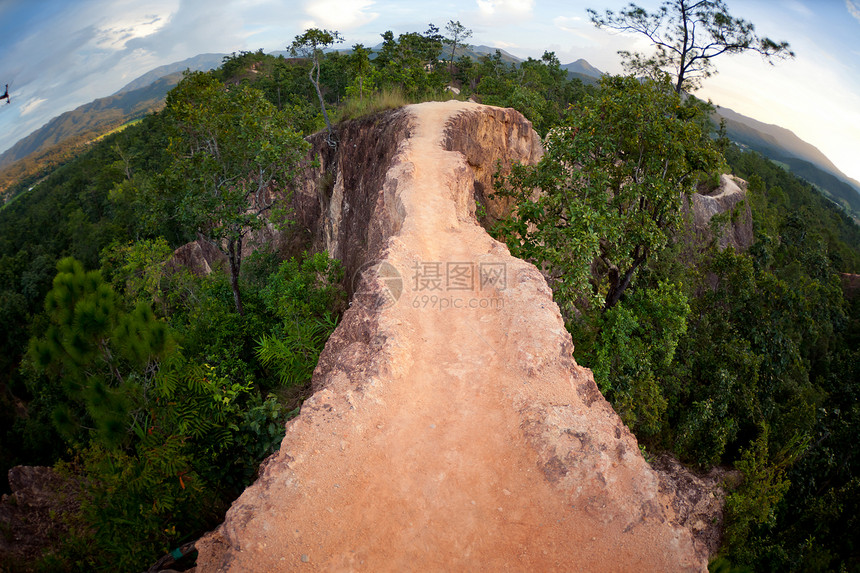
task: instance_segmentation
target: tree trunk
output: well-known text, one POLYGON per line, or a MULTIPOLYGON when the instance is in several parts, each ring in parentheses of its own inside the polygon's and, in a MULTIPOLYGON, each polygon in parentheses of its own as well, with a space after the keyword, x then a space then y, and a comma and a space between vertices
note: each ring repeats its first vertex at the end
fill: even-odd
POLYGON ((333 129, 329 118, 327 114, 326 108, 319 84, 319 73, 320 65, 316 60, 309 73, 309 77, 315 88, 317 94, 329 135, 330 141, 333 137, 333 129), (316 70, 316 78, 314 78, 314 70, 316 70))
POLYGON ((628 287, 637 268, 646 260, 647 256, 643 255, 635 258, 630 268, 624 273, 623 278, 619 276, 619 271, 615 269, 614 275, 610 280, 611 285, 606 298, 603 310, 605 312, 617 304, 621 296, 628 287))
POLYGON ((680 95, 681 94, 687 66, 687 57, 690 45, 688 23, 687 6, 683 0, 680 2, 681 14, 681 20, 683 24, 683 41, 678 72, 678 76, 675 88, 675 92, 680 95))
POLYGON ((238 251, 237 248, 237 241, 231 238, 228 242, 228 257, 230 266, 231 280, 231 286, 233 293, 235 307, 237 312, 240 316, 244 316, 244 312, 239 285, 239 276, 241 265, 241 251, 242 247, 241 242, 238 242, 238 251))

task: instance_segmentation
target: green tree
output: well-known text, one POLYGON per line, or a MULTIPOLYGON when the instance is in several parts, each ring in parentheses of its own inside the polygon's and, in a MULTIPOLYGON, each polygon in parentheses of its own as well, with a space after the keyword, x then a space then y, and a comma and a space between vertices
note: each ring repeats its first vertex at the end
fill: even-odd
POLYGON ((472 37, 472 30, 465 27, 458 21, 450 20, 445 27, 447 35, 442 41, 451 47, 451 53, 448 64, 448 71, 453 79, 453 65, 456 55, 456 50, 458 46, 466 48, 469 46, 464 42, 472 37))
POLYGON ((152 385, 158 362, 169 353, 172 343, 165 324, 157 320, 147 304, 139 303, 132 312, 126 313, 111 286, 104 282, 99 271, 86 272, 80 262, 66 257, 57 264, 58 272, 44 303, 50 324, 43 337, 31 339, 30 354, 36 367, 47 372, 51 379, 60 384, 69 400, 56 408, 53 415, 56 426, 70 441, 78 441, 84 428, 91 428, 102 443, 113 445, 127 439, 129 396, 152 385))
POLYGON ((402 34, 396 39, 390 30, 382 34, 383 40, 382 46, 374 63, 380 75, 380 82, 383 87, 399 87, 405 94, 414 98, 424 97, 437 92, 443 88, 448 74, 443 74, 438 64, 444 40, 436 26, 431 23, 424 34, 413 32, 402 34))
POLYGON ((249 75, 249 71, 255 66, 267 58, 262 49, 258 49, 256 52, 246 51, 235 52, 222 58, 222 64, 216 73, 223 82, 234 82, 238 83, 243 77, 249 75))
POLYGON ((102 267, 116 292, 120 293, 128 300, 150 304, 154 306, 159 303, 165 306, 167 293, 164 292, 162 283, 166 273, 165 264, 171 257, 174 251, 163 238, 151 240, 147 239, 122 245, 115 242, 102 251, 102 267))
MULTIPOLYGON (((86 272, 78 262, 67 258, 60 263, 54 286, 46 298, 47 333, 31 342, 31 362, 46 375, 47 386, 63 390, 54 413, 55 424, 73 447, 74 459, 65 468, 82 487, 80 511, 70 518, 74 529, 62 554, 66 567, 45 565, 45 570, 66 570, 76 561, 85 561, 91 570, 138 570, 188 537, 212 527, 231 500, 250 482, 261 460, 275 449, 282 439, 287 411, 272 395, 262 398, 253 376, 236 373, 222 360, 216 365, 184 356, 174 341, 174 331, 166 322, 157 320, 144 302, 129 312, 123 299, 103 280, 99 271, 86 272)), ((112 259, 125 259, 126 265, 116 266, 115 279, 124 286, 127 297, 145 297, 157 282, 148 280, 161 271, 149 268, 150 258, 160 256, 158 242, 135 248, 106 249, 112 259)), ((208 352, 219 359, 237 344, 235 336, 221 338, 211 324, 201 323, 200 330, 207 329, 208 352)), ((228 286, 218 305, 231 308, 228 286)), ((179 333, 185 343, 190 340, 186 333, 179 333)), ((239 320, 234 311, 223 313, 239 320)), ((216 278, 226 284, 224 275, 216 278)))
POLYGON ((352 46, 352 52, 349 57, 350 66, 354 75, 355 80, 357 83, 357 89, 359 97, 359 101, 363 101, 364 92, 366 88, 365 84, 368 80, 373 69, 370 59, 371 50, 366 48, 363 44, 359 43, 352 46))
POLYGON ((616 13, 608 9, 602 15, 591 9, 587 10, 594 26, 645 35, 657 50, 651 55, 636 52, 620 51, 627 72, 656 78, 666 71, 672 76, 676 93, 693 91, 701 86, 701 81, 715 73, 711 59, 726 54, 754 52, 761 54, 772 65, 773 60, 795 57, 787 42, 776 42, 767 37, 761 38, 757 35, 753 24, 731 15, 723 0, 664 0, 659 9, 651 13, 633 3, 616 13))
POLYGON ((271 209, 278 194, 289 195, 296 168, 308 144, 291 128, 288 116, 274 107, 259 90, 246 86, 226 87, 210 74, 193 72, 168 94, 166 111, 173 123, 175 134, 170 145, 175 161, 171 172, 173 185, 179 189, 181 215, 200 235, 224 253, 229 262, 235 309, 240 314, 244 314, 239 284, 245 236, 264 225, 263 214, 271 209))
POLYGON ((329 135, 330 143, 334 144, 334 135, 333 128, 327 113, 320 82, 320 75, 321 63, 325 56, 323 49, 344 41, 338 31, 321 30, 317 28, 310 28, 302 34, 296 36, 293 42, 289 47, 291 54, 310 58, 312 63, 308 76, 315 89, 329 135))
POLYGON ((687 321, 690 311, 687 298, 680 286, 661 281, 655 288, 635 290, 629 297, 599 317, 600 329, 594 355, 581 357, 593 370, 601 391, 611 402, 614 408, 640 439, 657 435, 662 431, 666 423, 665 414, 668 405, 666 388, 671 387, 670 381, 674 375, 674 356, 680 341, 687 334, 687 321))
POLYGON ((748 539, 752 528, 757 524, 774 523, 777 505, 789 490, 791 484, 785 475, 786 469, 796 462, 808 447, 810 440, 796 436, 778 452, 770 452, 768 439, 769 429, 766 423, 761 423, 759 429, 759 435, 750 445, 741 452, 740 460, 734 465, 744 474, 744 484, 726 497, 726 516, 727 526, 725 530, 726 541, 732 551, 733 557, 740 557, 740 562, 751 562, 755 553, 748 539))
POLYGON ((282 320, 281 324, 273 328, 271 333, 260 338, 257 344, 257 355, 260 361, 274 370, 283 385, 294 385, 307 383, 310 379, 324 345, 336 326, 338 315, 345 297, 342 287, 343 269, 339 261, 329 258, 326 252, 307 257, 301 262, 293 258, 283 263, 276 272, 271 275, 264 293, 267 306, 282 320))
POLYGON ((565 126, 552 130, 547 137, 546 153, 538 165, 516 167, 499 192, 519 198, 516 215, 500 228, 515 255, 528 258, 547 271, 563 307, 587 299, 608 309, 616 304, 642 264, 663 249, 680 223, 683 197, 693 192, 700 175, 722 166, 722 159, 711 138, 695 120, 704 112, 691 99, 684 104, 668 85, 626 77, 611 77, 601 80, 601 90, 574 105, 565 126))

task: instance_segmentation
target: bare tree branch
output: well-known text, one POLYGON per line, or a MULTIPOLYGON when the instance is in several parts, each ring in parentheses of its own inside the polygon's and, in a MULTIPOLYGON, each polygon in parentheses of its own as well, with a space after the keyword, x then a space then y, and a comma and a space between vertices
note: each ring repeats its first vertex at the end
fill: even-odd
POLYGON ((693 91, 701 86, 702 80, 716 73, 711 60, 724 54, 751 52, 759 53, 770 65, 777 59, 794 58, 788 42, 779 42, 756 35, 753 24, 730 14, 723 0, 665 0, 657 11, 650 12, 632 3, 617 13, 607 9, 602 15, 591 9, 588 10, 592 23, 599 28, 608 28, 623 32, 632 32, 644 35, 655 47, 655 54, 649 55, 637 52, 619 51, 626 71, 654 78, 666 73, 674 78, 675 92, 693 91))

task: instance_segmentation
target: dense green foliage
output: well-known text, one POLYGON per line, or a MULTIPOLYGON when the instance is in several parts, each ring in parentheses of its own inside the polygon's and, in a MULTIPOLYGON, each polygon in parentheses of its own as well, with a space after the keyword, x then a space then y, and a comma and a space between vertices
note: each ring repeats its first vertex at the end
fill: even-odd
MULTIPOLYGON (((86 273, 74 259, 63 259, 45 306, 54 324, 30 345, 35 370, 43 372, 49 384, 58 384, 68 397, 56 404, 55 424, 73 448, 73 458, 61 467, 68 476, 81 480, 84 492, 80 514, 69 517, 73 535, 56 558, 75 567, 135 570, 183 541, 186 536, 212 526, 231 499, 250 483, 261 460, 279 446, 290 411, 288 401, 276 395, 284 389, 306 383, 324 342, 337 323, 332 314, 310 341, 278 324, 283 304, 262 293, 262 284, 245 286, 251 295, 245 317, 232 311, 227 277, 196 278, 180 274, 168 278, 175 284, 162 286, 175 293, 178 281, 189 291, 174 301, 171 315, 158 320, 147 303, 139 301, 131 311, 123 312, 121 299, 96 270, 86 273), (303 345, 296 376, 285 381, 256 359, 254 335, 260 331, 284 346, 303 345)), ((338 265, 319 253, 309 265, 287 260, 265 283, 279 284, 285 274, 306 287, 301 295, 329 313, 336 312, 337 287, 327 279, 337 277, 338 265), (320 265, 332 270, 327 276, 316 273, 320 265)), ((297 315, 296 319, 309 320, 312 316, 297 315)))
POLYGON ((202 234, 227 247, 261 224, 259 210, 249 215, 249 195, 256 208, 273 196, 288 197, 290 175, 308 145, 292 130, 289 113, 278 111, 259 90, 246 86, 224 87, 213 74, 189 75, 169 96, 168 110, 104 139, 0 211, 0 260, 5 281, 2 293, 4 323, 2 389, 3 470, 16 463, 52 464, 82 487, 80 512, 59 517, 71 528, 68 539, 57 541, 42 567, 51 570, 132 570, 145 568, 160 555, 217 523, 230 501, 253 479, 260 461, 280 445, 286 419, 296 413, 321 349, 342 311, 339 264, 321 253, 284 260, 284 254, 257 250, 234 277, 218 272, 201 278, 166 264, 176 247, 202 234), (266 360, 272 348, 299 348, 291 360, 292 375, 285 377, 279 358, 266 360), (241 286, 245 315, 236 313, 233 284, 241 286), (16 404, 25 404, 26 415, 16 415, 16 404))
POLYGON ((168 182, 179 192, 179 220, 225 254, 228 260, 235 307, 240 314, 244 313, 239 283, 245 238, 265 224, 262 215, 271 209, 277 197, 288 203, 295 172, 309 145, 291 128, 287 115, 273 106, 260 91, 246 86, 226 87, 209 73, 190 73, 169 95, 165 115, 172 128, 170 149, 175 159, 168 182))
POLYGON ((574 303, 582 296, 609 309, 616 304, 639 267, 663 248, 680 222, 682 197, 693 192, 700 176, 720 167, 721 158, 715 144, 694 119, 703 114, 691 98, 683 107, 680 98, 666 85, 619 77, 602 79, 599 93, 585 97, 572 107, 565 123, 547 136, 545 155, 538 165, 516 167, 501 194, 518 198, 517 214, 502 231, 507 236, 520 239, 509 241, 513 254, 533 260, 539 267, 552 270, 552 286, 559 300, 574 303), (534 197, 534 189, 545 191, 534 197))
MULTIPOLYGON (((664 90, 630 79, 604 79, 598 92, 577 104, 563 126, 549 134, 546 154, 537 168, 521 167, 500 184, 499 191, 520 199, 513 217, 496 228, 514 252, 533 260, 546 274, 576 342, 576 360, 592 369, 603 393, 649 451, 670 451, 687 463, 704 468, 725 464, 743 472, 744 483, 728 495, 724 556, 732 564, 764 571, 852 570, 858 566, 856 547, 836 532, 856 521, 858 466, 849 433, 858 431, 858 304, 845 299, 838 272, 857 272, 860 252, 860 230, 844 212, 810 186, 757 154, 744 153, 722 141, 710 142, 701 128, 706 111, 695 105, 682 106, 664 90), (695 244, 684 228, 680 196, 711 179, 709 171, 723 163, 714 153, 724 148, 729 167, 750 182, 747 198, 752 208, 755 243, 745 252, 718 248, 717 243, 695 244), (607 279, 611 253, 626 257, 616 268, 630 280, 614 304, 607 304, 613 283, 607 279), (647 257, 636 258, 638 245, 647 246, 647 257)), ((712 221, 714 237, 739 219, 728 212, 712 221)))
MULTIPOLYGON (((251 481, 261 460, 279 446, 287 419, 297 411, 322 347, 345 305, 340 265, 322 253, 281 253, 259 248, 231 273, 217 272, 201 278, 166 264, 174 249, 204 234, 222 247, 261 223, 252 207, 267 203, 270 191, 287 192, 292 168, 305 147, 297 134, 321 130, 330 111, 335 135, 339 118, 409 101, 440 97, 451 78, 463 96, 519 109, 548 140, 547 156, 538 169, 517 169, 504 190, 520 200, 513 218, 499 229, 516 253, 538 263, 550 281, 576 343, 576 360, 592 368, 601 389, 647 449, 672 452, 688 464, 706 468, 719 463, 740 470, 747 479, 729 495, 725 556, 732 564, 767 571, 856 570, 859 552, 851 536, 860 512, 860 460, 852 442, 860 427, 857 382, 860 378, 860 302, 844 298, 838 272, 860 272, 860 228, 812 187, 761 157, 710 139, 701 106, 653 83, 610 77, 594 88, 570 79, 552 52, 518 64, 504 63, 500 53, 478 59, 443 57, 444 44, 461 47, 466 35, 444 38, 432 24, 425 33, 382 34, 383 46, 375 55, 359 44, 348 53, 312 51, 307 58, 273 57, 259 51, 233 54, 212 74, 192 74, 170 95, 169 109, 101 140, 0 210, 0 358, 0 470, 18 463, 51 465, 83 485, 81 510, 66 518, 71 534, 42 565, 45 570, 138 570, 218 522, 230 501, 251 481), (727 166, 748 181, 756 241, 746 253, 689 242, 680 209, 683 196, 727 166), (207 153, 213 132, 229 157, 207 153), (284 173, 265 172, 283 158, 284 173)), ((729 213, 714 226, 733 224, 729 213)))

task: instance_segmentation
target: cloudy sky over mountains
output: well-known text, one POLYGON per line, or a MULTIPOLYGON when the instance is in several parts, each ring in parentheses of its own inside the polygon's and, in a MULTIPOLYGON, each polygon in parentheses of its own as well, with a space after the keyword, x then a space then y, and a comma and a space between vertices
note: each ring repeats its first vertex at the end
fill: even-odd
MULTIPOLYGON (((56 115, 113 92, 150 69, 202 53, 247 50, 283 50, 295 36, 311 25, 340 30, 348 44, 377 45, 381 32, 423 32, 431 22, 442 28, 448 20, 458 20, 474 31, 472 43, 501 47, 520 57, 540 57, 544 50, 554 50, 563 64, 583 57, 604 72, 622 72, 616 50, 648 48, 641 39, 594 29, 584 9, 622 8, 627 0, 475 0, 469 1, 305 0, 0 0, 0 87, 9 82, 12 104, 0 104, 0 153, 56 115)), ((759 34, 790 42, 798 58, 770 67, 756 55, 726 56, 715 61, 720 74, 708 80, 698 95, 762 121, 782 125, 822 150, 843 172, 860 181, 860 0, 726 0, 732 14, 753 21, 759 34)), ((638 4, 655 8, 659 1, 645 0, 638 4)))

